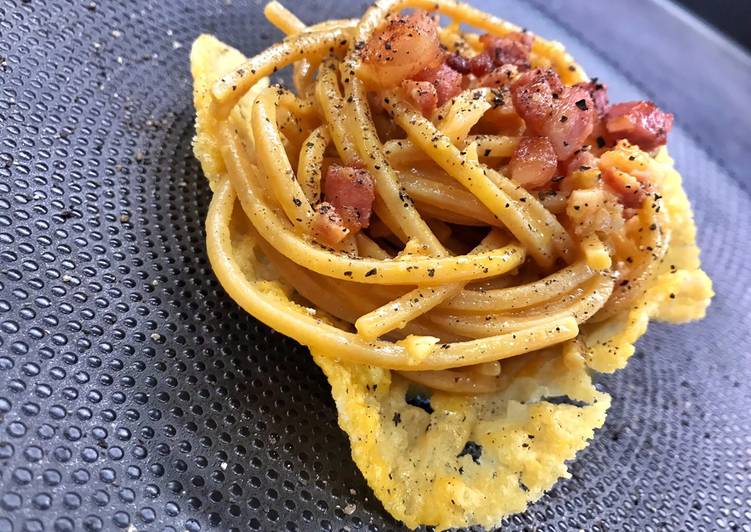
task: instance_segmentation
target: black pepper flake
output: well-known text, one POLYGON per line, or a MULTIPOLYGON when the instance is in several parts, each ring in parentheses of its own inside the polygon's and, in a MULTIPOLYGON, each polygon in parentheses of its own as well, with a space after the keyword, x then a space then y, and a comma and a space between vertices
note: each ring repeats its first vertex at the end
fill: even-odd
POLYGON ((562 115, 560 119, 560 122, 563 123, 567 122, 568 118, 566 115, 562 115))
POLYGON ((476 464, 480 463, 479 461, 482 455, 482 446, 472 441, 467 441, 463 449, 457 456, 457 458, 461 458, 462 456, 469 455, 476 464))
POLYGON ((401 422, 401 416, 399 412, 395 412, 393 417, 392 420, 395 426, 398 426, 401 422))
POLYGON ((605 137, 599 136, 596 139, 596 141, 598 148, 602 148, 605 147, 606 143, 606 142, 604 138, 605 137))
POLYGON ((427 395, 419 393, 412 394, 408 391, 405 397, 405 401, 408 405, 416 407, 421 409, 431 415, 434 411, 430 403, 430 399, 427 395))
POLYGON ((298 198, 294 197, 292 200, 295 206, 299 207, 302 205, 302 201, 298 198))
POLYGON ((369 277, 377 274, 377 268, 374 268, 365 273, 365 277, 369 277))
POLYGON ((427 271, 429 277, 434 277, 435 273, 435 269, 433 268, 429 268, 427 271))
POLYGON ((348 277, 352 277, 353 273, 352 271, 346 271, 342 274, 344 274, 344 276, 348 277))
POLYGON ((584 111, 588 110, 588 106, 586 101, 585 99, 581 99, 576 102, 575 103, 578 108, 583 111, 584 111))

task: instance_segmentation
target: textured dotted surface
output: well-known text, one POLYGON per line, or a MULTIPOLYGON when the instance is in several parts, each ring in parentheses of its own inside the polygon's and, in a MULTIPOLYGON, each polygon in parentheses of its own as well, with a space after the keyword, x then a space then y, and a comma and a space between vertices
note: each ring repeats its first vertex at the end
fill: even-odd
MULTIPOLYGON (((259 4, 238 2, 131 2, 0 0, 0 532, 132 530, 397 530, 401 527, 385 514, 350 461, 346 437, 336 428, 336 413, 325 381, 302 347, 257 323, 231 302, 213 278, 204 251, 203 222, 210 195, 190 148, 193 114, 187 56, 191 40, 201 31, 212 32, 251 53, 277 36, 261 19, 259 4)), ((749 272, 751 204, 747 190, 711 161, 684 131, 673 134, 673 151, 696 206, 704 259, 719 292, 707 321, 680 327, 653 325, 628 369, 599 381, 615 400, 605 428, 571 466, 573 478, 561 482, 528 512, 508 519, 508 530, 751 530, 751 442, 749 272)), ((570 35, 572 49, 620 94, 640 94, 617 70, 570 35)), ((552 22, 523 3, 506 1, 486 6, 543 33, 561 35, 552 22)), ((307 21, 342 15, 334 2, 308 3, 297 9, 307 21)))

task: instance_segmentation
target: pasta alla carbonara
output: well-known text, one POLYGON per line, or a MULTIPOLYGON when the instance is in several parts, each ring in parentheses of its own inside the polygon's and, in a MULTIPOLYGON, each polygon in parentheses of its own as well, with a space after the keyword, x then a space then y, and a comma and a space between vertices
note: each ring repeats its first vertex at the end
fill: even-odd
POLYGON ((610 104, 605 83, 588 77, 562 47, 454 0, 380 0, 356 20, 330 20, 309 27, 277 2, 266 5, 265 15, 287 38, 249 59, 206 35, 195 42, 192 55, 197 119, 196 152, 214 192, 206 224, 208 256, 219 282, 237 303, 265 324, 309 347, 331 382, 342 426, 352 438, 353 456, 386 509, 410 526, 496 525, 507 513, 520 511, 566 473, 565 464, 602 423, 609 398, 592 386, 588 370, 611 371, 623 366, 651 316, 680 321, 702 317, 712 293, 709 279, 700 271, 690 208, 664 147, 674 118, 647 100, 610 104), (295 90, 268 80, 289 66, 295 90), (548 400, 563 395, 577 404, 548 400))

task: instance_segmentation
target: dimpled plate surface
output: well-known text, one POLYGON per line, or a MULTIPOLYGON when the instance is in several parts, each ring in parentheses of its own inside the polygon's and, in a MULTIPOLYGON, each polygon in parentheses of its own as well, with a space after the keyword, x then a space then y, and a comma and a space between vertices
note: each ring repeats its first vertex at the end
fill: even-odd
MULTIPOLYGON (((201 32, 211 32, 251 55, 279 37, 262 19, 260 4, 239 2, 0 0, 0 532, 132 530, 401 530, 373 498, 350 459, 347 439, 336 426, 336 412, 325 380, 304 349, 245 315, 223 292, 211 273, 204 250, 203 221, 211 194, 191 151, 193 115, 188 59, 189 44, 201 32)), ((706 321, 682 327, 653 325, 627 369, 598 381, 615 399, 605 427, 571 465, 571 475, 525 513, 507 519, 506 530, 751 530, 751 403, 749 399, 750 257, 751 206, 748 184, 732 177, 678 126, 670 143, 695 207, 704 262, 718 293, 706 321)), ((476 3, 545 35, 564 41, 590 72, 608 81, 615 100, 659 94, 659 85, 649 80, 629 80, 615 65, 528 3, 506 1, 476 3)), ((360 13, 362 6, 325 1, 290 4, 307 21, 360 13)))

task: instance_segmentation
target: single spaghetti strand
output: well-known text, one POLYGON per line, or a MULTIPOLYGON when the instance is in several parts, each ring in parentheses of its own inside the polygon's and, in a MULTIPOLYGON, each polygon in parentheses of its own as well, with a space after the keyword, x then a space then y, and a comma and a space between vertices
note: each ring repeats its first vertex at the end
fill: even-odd
POLYGON ((596 273, 584 262, 579 262, 534 282, 501 289, 478 291, 480 290, 465 290, 455 298, 441 305, 441 310, 465 312, 499 312, 527 307, 561 296, 593 277, 596 273))
POLYGON ((397 219, 389 209, 380 196, 377 195, 373 204, 373 209, 378 218, 376 222, 380 222, 387 227, 390 232, 400 241, 405 244, 410 240, 410 237, 404 232, 397 219))
POLYGON ((355 236, 360 256, 386 260, 391 259, 390 255, 374 241, 364 233, 360 232, 355 236))
POLYGON ((288 35, 299 33, 306 29, 306 25, 293 13, 276 0, 274 0, 265 5, 263 12, 267 20, 283 32, 288 35))
POLYGON ((317 204, 321 198, 321 182, 322 164, 326 148, 331 140, 331 136, 326 125, 321 125, 310 133, 303 145, 298 162, 298 168, 297 179, 301 186, 308 201, 313 205, 317 204))
MULTIPOLYGON (((479 155, 484 158, 510 158, 519 142, 520 137, 496 135, 469 135, 462 144, 461 148, 471 143, 476 143, 479 155)), ((388 140, 384 145, 384 152, 392 165, 399 166, 412 164, 417 161, 430 159, 427 155, 408 139, 388 140)))
POLYGON ((298 118, 311 120, 318 117, 318 111, 315 100, 309 96, 301 98, 288 90, 284 90, 282 94, 279 97, 279 105, 296 115, 298 118))
POLYGON ((347 29, 337 28, 329 30, 300 33, 272 46, 255 56, 249 59, 238 68, 222 77, 213 85, 211 92, 213 100, 212 107, 214 115, 218 118, 224 118, 241 97, 260 79, 274 73, 280 69, 302 59, 313 60, 319 60, 326 55, 332 53, 340 53, 346 50, 349 43, 349 33, 347 29))
POLYGON ((439 220, 443 222, 462 226, 475 227, 484 227, 486 224, 473 218, 438 207, 415 199, 415 205, 424 216, 427 219, 439 220))
MULTIPOLYGON (((349 19, 331 20, 308 27, 290 11, 277 1, 274 0, 266 5, 264 9, 264 14, 267 20, 288 36, 288 37, 306 31, 319 31, 340 28, 354 27, 356 20, 349 19)), ((293 66, 293 81, 298 93, 302 94, 309 83, 311 82, 312 76, 316 69, 306 58, 295 62, 293 66)))
MULTIPOLYGON (((502 373, 494 375, 482 375, 473 371, 478 365, 453 370, 433 371, 401 371, 397 372, 401 377, 431 389, 443 391, 449 393, 472 394, 494 393, 502 390, 509 386, 515 378, 530 366, 535 366, 545 359, 545 352, 536 353, 518 356, 503 363, 502 373)), ((498 361, 494 361, 493 364, 499 365, 498 361)))
POLYGON ((347 127, 344 110, 345 106, 340 91, 337 75, 336 64, 332 59, 324 60, 319 69, 315 92, 316 98, 325 120, 329 127, 333 141, 343 162, 348 165, 359 163, 356 147, 352 141, 350 132, 347 127))

